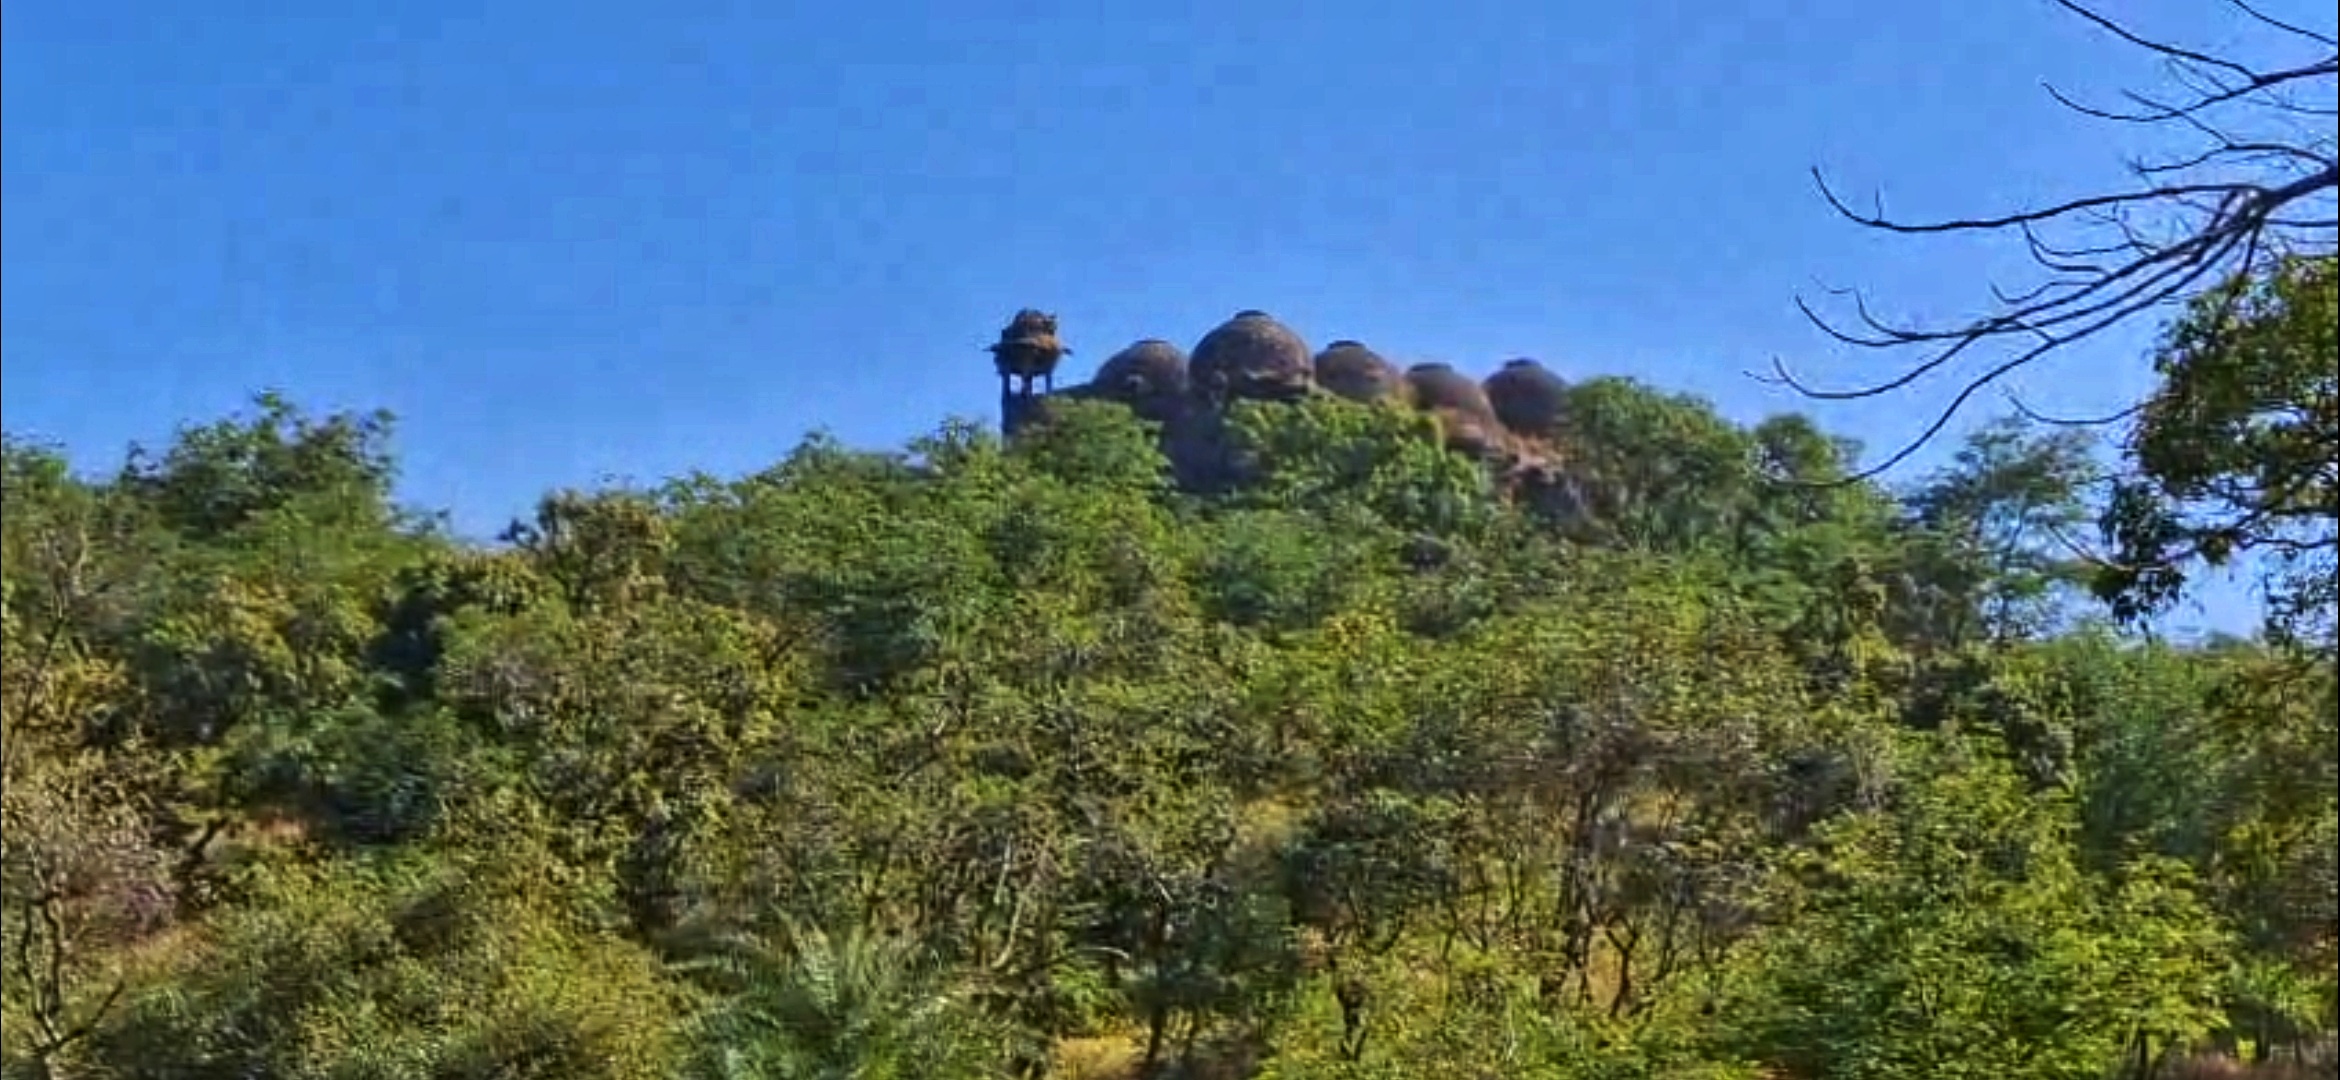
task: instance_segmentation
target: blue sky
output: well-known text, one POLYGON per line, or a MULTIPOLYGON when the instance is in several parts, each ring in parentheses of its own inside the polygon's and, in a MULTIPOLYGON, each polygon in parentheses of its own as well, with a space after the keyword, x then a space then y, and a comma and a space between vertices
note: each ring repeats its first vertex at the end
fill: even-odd
MULTIPOLYGON (((93 466, 276 386, 312 408, 386 407, 400 414, 406 495, 489 533, 551 486, 760 468, 818 426, 859 445, 896 444, 954 414, 991 417, 995 389, 981 345, 1018 306, 1056 310, 1074 347, 1073 376, 1135 337, 1191 341, 1238 308, 1269 309, 1317 343, 1354 336, 1394 356, 1486 369, 1507 356, 1537 355, 1565 374, 1619 373, 1706 396, 1739 420, 1799 407, 1882 452, 1917 429, 1944 391, 1813 407, 1745 375, 1780 355, 1814 376, 1849 380, 1884 362, 1828 345, 1793 309, 1798 290, 1862 284, 1893 314, 1958 316, 2024 269, 2006 244, 1878 238, 1836 219, 1811 188, 1809 166, 1911 215, 1992 209, 2117 182, 2138 137, 2060 111, 2038 88, 2043 78, 2085 93, 2153 82, 2154 66, 2043 0, 1567 3, 900 3, 349 2, 319 5, 49 0, 0 8, 0 410, 10 431, 58 439, 93 466)), ((2149 385, 2144 328, 2093 344, 2018 384, 2037 406, 2080 413, 2124 403, 2149 385)), ((2141 0, 2112 7, 2147 28, 2211 46, 2253 41, 2209 0, 2141 0)), ((2247 621, 2247 602, 2221 595, 2203 617, 2224 626, 2247 621)))

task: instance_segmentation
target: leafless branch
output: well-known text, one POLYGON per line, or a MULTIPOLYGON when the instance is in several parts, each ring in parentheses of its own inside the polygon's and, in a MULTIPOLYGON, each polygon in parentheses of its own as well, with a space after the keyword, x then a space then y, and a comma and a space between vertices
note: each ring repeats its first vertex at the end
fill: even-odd
POLYGON ((2340 68, 2340 55, 2297 67, 2265 73, 2252 73, 2240 83, 2230 83, 2181 64, 2172 68, 2195 98, 2184 105, 2172 105, 2133 91, 2122 95, 2144 111, 2120 112, 2086 105, 2058 91, 2051 83, 2045 89, 2061 105, 2094 118, 2126 123, 2151 124, 2184 119, 2219 106, 2301 82, 2330 77, 2340 68))
MULTIPOLYGON (((1911 386, 1990 344, 2007 343, 2016 352, 1970 379, 1914 440, 1879 463, 1837 483, 1864 481, 1900 463, 1936 437, 1980 390, 2051 353, 2256 268, 2269 255, 2334 248, 2332 201, 2340 176, 2330 133, 2291 121, 2291 115, 2329 115, 2340 59, 2329 36, 2274 17, 2242 0, 2225 0, 2250 20, 2319 50, 2303 61, 2263 68, 2144 35, 2074 0, 2053 2, 2126 43, 2161 58, 2184 96, 2174 101, 2131 91, 2127 111, 2089 106, 2049 87, 2053 99, 2086 116, 2118 123, 2170 126, 2203 141, 2199 148, 2161 160, 2130 162, 2134 186, 1999 215, 1912 222, 1887 215, 1880 202, 1868 212, 1853 209, 1815 168, 1813 173, 1824 201, 1841 216, 1865 228, 1902 235, 2016 233, 2046 279, 2026 289, 1990 288, 1997 307, 1984 316, 1948 325, 1894 325, 1876 316, 1861 293, 1848 291, 1852 318, 1840 321, 1823 315, 1800 295, 1796 305, 1830 340, 1865 349, 1919 348, 1923 354, 1896 375, 1849 388, 1823 389, 1802 381, 1775 359, 1771 379, 1817 400, 1872 398, 1911 386), (2262 124, 2246 134, 2225 107, 2250 109, 2262 124), (2048 230, 2101 229, 2110 236, 2050 239, 2048 230)), ((2135 414, 2126 410, 2094 423, 2112 423, 2135 414)))
POLYGON ((2144 402, 2134 403, 2112 413, 2090 417, 2057 417, 2040 412, 2025 403, 2018 394, 2008 391, 2005 395, 2010 405, 2019 415, 2032 422, 2055 427, 2102 427, 2126 422, 2144 410, 2144 402))
POLYGON ((2340 47, 2340 41, 2331 36, 2278 19, 2266 14, 2243 0, 2227 0, 2230 4, 2261 23, 2310 40, 2327 47, 2340 47))

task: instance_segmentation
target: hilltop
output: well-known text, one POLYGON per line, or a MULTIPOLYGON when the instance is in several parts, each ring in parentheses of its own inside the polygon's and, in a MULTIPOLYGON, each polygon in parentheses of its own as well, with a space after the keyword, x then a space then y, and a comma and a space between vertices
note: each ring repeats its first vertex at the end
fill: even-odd
MULTIPOLYGON (((1243 310, 1201 336, 1190 354, 1165 338, 1141 338, 1107 357, 1087 380, 1056 390, 1053 379, 1069 351, 1053 315, 1027 308, 1010 320, 991 349, 999 362, 1002 428, 1010 436, 1047 424, 1066 402, 1107 402, 1124 407, 1155 430, 1177 487, 1192 494, 1224 493, 1258 480, 1228 428, 1229 411, 1242 403, 1347 402, 1417 421, 1400 427, 1484 467, 1496 492, 1553 522, 1585 526, 1600 475, 1568 464, 1605 456, 1584 442, 1591 431, 1572 417, 1601 410, 1601 399, 1630 383, 1602 378, 1575 386, 1534 358, 1507 359, 1479 381, 1446 362, 1426 361, 1401 367, 1358 340, 1338 339, 1315 351, 1299 333, 1261 310, 1243 310)), ((1700 412, 1703 404, 1680 399, 1671 404, 1700 412)))
POLYGON ((1240 314, 1193 349, 1141 341, 1055 392, 1056 327, 1026 317, 998 351, 1013 434, 951 424, 896 450, 811 441, 753 475, 549 494, 498 546, 464 544, 391 498, 390 417, 310 414, 276 397, 99 472, 12 440, 5 470, 5 1066, 12 1075, 741 1077, 1935 1077, 1943 1070, 2095 1080, 2119 1062, 2312 1049, 2333 1026, 2334 680, 2273 642, 2181 649, 2126 638, 2087 610, 2092 571, 2054 541, 2089 515, 2085 440, 2011 421, 1979 433, 1953 468, 1900 492, 1847 478, 1851 448, 1799 415, 1741 428, 1699 402, 1608 375, 1566 382, 1536 367, 1400 370, 1352 341, 1314 351, 1264 315, 1240 314), (1517 495, 1531 466, 1567 483, 1569 512, 1517 495))

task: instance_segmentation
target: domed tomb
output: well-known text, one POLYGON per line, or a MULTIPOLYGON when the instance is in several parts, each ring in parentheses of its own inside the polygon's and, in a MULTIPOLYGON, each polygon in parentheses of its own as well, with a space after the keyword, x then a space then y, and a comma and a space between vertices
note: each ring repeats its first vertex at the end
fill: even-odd
POLYGON ((1175 413, 1188 389, 1187 357, 1176 345, 1162 339, 1143 339, 1116 353, 1101 366, 1089 384, 1089 393, 1107 400, 1120 402, 1147 419, 1161 421, 1175 413))
POLYGON ((1335 341, 1315 357, 1313 365, 1316 384, 1341 398, 1362 402, 1372 402, 1401 396, 1405 387, 1404 377, 1398 368, 1361 343, 1351 340, 1335 341))
POLYGON ((1558 435, 1565 420, 1567 383, 1534 359, 1522 358, 1508 361, 1485 381, 1483 388, 1498 419, 1513 433, 1547 439, 1558 435))
POLYGON ((1245 310, 1205 335, 1193 350, 1189 370, 1190 385, 1197 394, 1217 401, 1235 398, 1287 401, 1304 397, 1313 380, 1311 351, 1297 334, 1261 311, 1245 310))
POLYGON ((1467 454, 1484 458, 1496 457, 1508 449, 1504 431, 1481 385, 1444 363, 1422 363, 1407 369, 1404 377, 1415 407, 1438 416, 1447 446, 1467 454))

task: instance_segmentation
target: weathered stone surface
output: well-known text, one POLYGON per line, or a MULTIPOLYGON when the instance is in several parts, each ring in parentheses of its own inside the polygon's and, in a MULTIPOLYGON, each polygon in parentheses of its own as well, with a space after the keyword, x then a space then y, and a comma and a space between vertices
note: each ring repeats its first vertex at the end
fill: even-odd
POLYGON ((1504 426, 1514 433, 1545 439, 1556 437, 1564 427, 1568 387, 1565 381, 1535 360, 1523 358, 1508 361, 1485 381, 1483 389, 1495 413, 1504 426))
POLYGON ((1194 349, 1188 372, 1193 393, 1208 400, 1223 401, 1237 398, 1291 401, 1306 395, 1313 383, 1312 352, 1298 334, 1262 312, 1246 310, 1205 335, 1194 349))
POLYGON ((1404 376, 1413 405, 1438 417, 1446 446, 1469 455, 1491 460, 1499 459, 1509 450, 1507 436, 1481 386, 1445 363, 1424 363, 1409 368, 1404 376))
POLYGON ((1073 351, 1063 345, 1058 335, 1058 323, 1054 315, 1033 309, 1023 309, 1016 314, 1002 331, 998 342, 988 347, 995 359, 995 365, 999 375, 1032 378, 1049 377, 1063 357, 1071 355, 1073 351))
POLYGON ((1359 342, 1343 340, 1333 343, 1315 357, 1313 365, 1315 383, 1326 391, 1353 401, 1368 402, 1394 399, 1404 395, 1404 376, 1396 366, 1359 342))
MULTIPOLYGON (((1359 342, 1340 339, 1313 357, 1299 335, 1264 313, 1247 309, 1204 336, 1190 359, 1168 340, 1140 339, 1108 359, 1087 384, 1022 400, 1002 400, 1010 430, 1045 421, 1052 400, 1112 400, 1161 425, 1161 444, 1181 488, 1194 493, 1221 492, 1245 482, 1247 468, 1230 447, 1223 406, 1236 398, 1296 402, 1319 390, 1348 400, 1400 402, 1435 416, 1444 445, 1485 462, 1499 490, 1533 513, 1563 525, 1584 515, 1586 492, 1563 458, 1567 383, 1534 360, 1510 360, 1482 383, 1443 363, 1420 363, 1403 371, 1359 342)), ((1064 353, 1053 316, 1029 310, 1019 313, 993 351, 1001 356, 1003 376, 1014 357, 1045 355, 1048 371, 1064 353)))
POLYGON ((1146 339, 1134 343, 1104 362, 1087 388, 1093 396, 1125 404, 1142 417, 1159 422, 1167 421, 1181 409, 1189 389, 1187 358, 1175 345, 1160 339, 1146 339))

